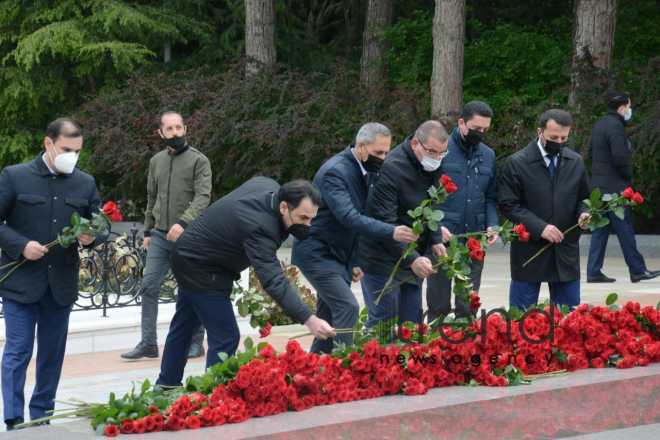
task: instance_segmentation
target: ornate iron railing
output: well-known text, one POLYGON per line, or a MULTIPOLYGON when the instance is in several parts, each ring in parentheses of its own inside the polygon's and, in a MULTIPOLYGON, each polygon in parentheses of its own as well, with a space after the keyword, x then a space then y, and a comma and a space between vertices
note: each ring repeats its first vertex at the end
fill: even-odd
MULTIPOLYGON (((136 228, 131 228, 130 233, 121 235, 112 232, 108 241, 92 249, 80 249, 79 296, 73 307, 73 311, 101 310, 103 317, 107 316, 107 309, 137 306, 141 304, 141 286, 143 273, 146 261, 146 252, 142 246, 142 239, 138 237, 138 232, 136 228)), ((159 303, 170 303, 176 301, 176 281, 169 271, 161 288, 159 303)))

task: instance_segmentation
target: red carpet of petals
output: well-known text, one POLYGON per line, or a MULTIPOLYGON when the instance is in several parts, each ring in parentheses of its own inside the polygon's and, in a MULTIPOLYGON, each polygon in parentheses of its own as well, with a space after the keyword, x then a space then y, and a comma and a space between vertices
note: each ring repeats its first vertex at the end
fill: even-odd
POLYGON ((503 369, 512 364, 525 374, 539 374, 555 371, 605 367, 630 368, 660 361, 660 313, 653 307, 641 307, 638 303, 630 302, 619 310, 584 304, 565 316, 555 309, 553 314, 549 308, 527 314, 522 320, 509 322, 499 313, 476 319, 469 327, 459 330, 443 327, 444 338, 436 332, 426 335, 426 329, 419 328, 410 335, 409 343, 384 345, 371 341, 342 358, 305 352, 295 340, 288 342, 285 353, 277 354, 269 344, 259 352, 258 356, 240 369, 234 379, 216 387, 211 395, 196 393, 184 394, 162 413, 154 406, 151 415, 135 420, 124 420, 118 425, 105 425, 104 432, 108 437, 123 433, 137 433, 189 429, 241 422, 253 417, 272 415, 291 410, 300 411, 316 406, 366 399, 395 394, 417 395, 424 394, 431 388, 476 383, 489 386, 508 386, 509 380, 503 369))

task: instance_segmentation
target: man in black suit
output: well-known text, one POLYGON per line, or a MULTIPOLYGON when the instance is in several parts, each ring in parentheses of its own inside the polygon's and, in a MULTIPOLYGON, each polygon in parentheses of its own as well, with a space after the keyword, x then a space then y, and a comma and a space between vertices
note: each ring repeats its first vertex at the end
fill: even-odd
MULTIPOLYGON (((592 187, 600 189, 602 193, 620 193, 627 187, 631 186, 633 173, 632 158, 633 151, 631 143, 626 136, 624 127, 632 116, 631 100, 627 94, 615 91, 609 93, 607 101, 608 111, 593 127, 588 150, 588 154, 592 161, 592 187)), ((612 213, 608 213, 610 225, 597 229, 592 233, 587 268, 587 277, 589 283, 615 282, 616 280, 601 273, 610 231, 614 230, 617 235, 632 282, 652 279, 660 275, 660 271, 648 271, 643 257, 637 249, 631 209, 626 207, 623 221, 612 213)))
POLYGON ((541 115, 538 127, 538 137, 527 146, 509 157, 498 179, 498 201, 502 214, 515 223, 523 223, 532 236, 529 242, 513 241, 511 248, 511 266, 510 305, 523 310, 537 303, 541 282, 549 283, 551 301, 573 307, 580 303, 580 290, 579 231, 575 230, 565 236, 562 232, 578 222, 585 228, 590 217, 582 201, 589 197, 589 182, 581 155, 565 146, 572 123, 571 113, 558 109, 551 109, 541 115), (523 263, 548 243, 555 244, 524 268, 523 263))
MULTIPOLYGON (((70 310, 78 295, 79 256, 77 246, 48 248, 44 245, 55 240, 63 228, 69 225, 72 214, 76 212, 87 219, 99 209, 100 201, 94 179, 89 175, 75 168, 83 143, 81 129, 72 119, 60 118, 48 124, 44 141, 45 152, 30 162, 5 168, 0 175, 0 248, 2 252, 0 266, 23 259, 29 260, 0 285, 0 295, 3 299, 6 340, 2 361, 2 390, 5 422, 8 430, 23 422, 24 408, 24 388, 27 368, 33 353, 36 326, 37 351, 36 366, 36 384, 29 406, 31 420, 43 417, 52 409, 64 358, 70 310)), ((95 237, 83 235, 78 240, 82 245, 91 246, 95 237)), ((0 270, 0 279, 5 272, 0 270)))
POLYGON ((320 193, 311 183, 303 180, 292 181, 281 186, 273 180, 265 177, 254 177, 229 194, 214 203, 198 218, 191 223, 176 243, 172 257, 172 269, 179 286, 175 315, 172 319, 163 354, 160 374, 156 384, 163 386, 176 386, 181 384, 192 334, 200 323, 206 328, 208 340, 207 368, 219 362, 219 353, 235 354, 240 336, 230 297, 234 280, 239 279, 242 271, 252 266, 265 291, 296 321, 305 324, 316 338, 323 339, 334 336, 334 329, 325 321, 315 316, 302 301, 297 290, 285 277, 275 252, 290 234, 300 240, 305 239, 320 204, 320 193))

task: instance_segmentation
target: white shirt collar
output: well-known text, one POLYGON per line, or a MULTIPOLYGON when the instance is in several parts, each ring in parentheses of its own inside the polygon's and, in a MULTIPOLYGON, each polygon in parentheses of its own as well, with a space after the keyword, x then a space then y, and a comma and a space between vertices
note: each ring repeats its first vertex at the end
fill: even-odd
POLYGON ((45 152, 42 156, 42 159, 47 167, 51 174, 56 175, 58 174, 50 167, 50 166, 47 160, 46 159, 46 154, 45 152))
POLYGON ((360 167, 362 173, 364 177, 365 176, 368 174, 362 163, 362 161, 358 159, 356 155, 353 147, 352 149, 351 147, 351 151, 354 157, 358 163, 360 167))

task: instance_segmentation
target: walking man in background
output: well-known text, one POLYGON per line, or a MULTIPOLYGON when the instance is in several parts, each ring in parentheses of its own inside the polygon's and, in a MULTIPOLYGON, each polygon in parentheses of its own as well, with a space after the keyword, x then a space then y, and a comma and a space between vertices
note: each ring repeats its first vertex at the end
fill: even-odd
MULTIPOLYGON (((157 330, 158 301, 162 284, 170 268, 170 256, 173 245, 181 235, 188 224, 198 217, 208 206, 210 202, 212 184, 212 175, 210 163, 206 156, 196 149, 190 146, 185 137, 187 129, 181 115, 175 112, 164 112, 160 118, 160 126, 158 132, 165 145, 164 149, 152 157, 149 166, 147 190, 147 204, 144 227, 144 246, 147 251, 147 259, 143 277, 141 299, 142 314, 141 319, 142 338, 134 349, 121 355, 122 358, 132 360, 148 357, 153 358, 158 357, 157 330)), ((200 325, 195 332, 188 357, 200 357, 204 355, 203 342, 205 329, 200 325)))
MULTIPOLYGON (((588 150, 592 163, 592 187, 600 189, 601 193, 620 193, 632 184, 633 171, 632 160, 633 151, 631 143, 626 136, 624 127, 632 116, 631 100, 627 94, 615 91, 608 93, 607 101, 608 112, 593 127, 588 150)), ((643 256, 638 252, 630 206, 625 208, 625 215, 623 221, 611 212, 607 214, 610 221, 609 225, 592 231, 587 268, 588 283, 616 282, 602 272, 607 244, 611 230, 616 232, 632 283, 655 278, 660 275, 660 271, 648 271, 643 256)))

